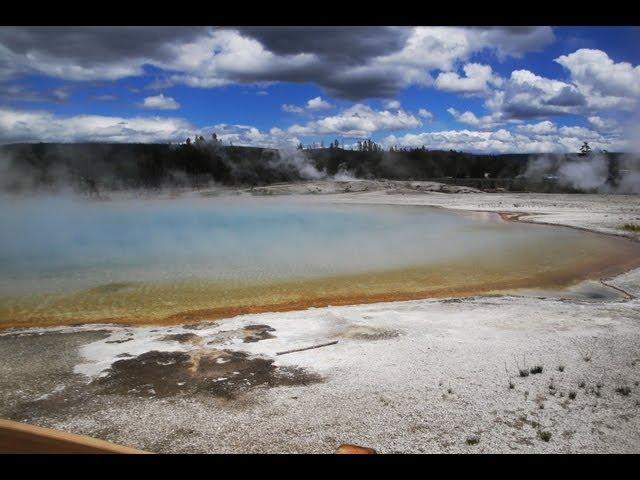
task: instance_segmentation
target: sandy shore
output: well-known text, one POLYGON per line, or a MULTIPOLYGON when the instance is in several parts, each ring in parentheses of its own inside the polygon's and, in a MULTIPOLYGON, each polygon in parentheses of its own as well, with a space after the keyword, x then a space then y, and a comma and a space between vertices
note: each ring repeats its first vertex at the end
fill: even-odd
MULTIPOLYGON (((562 292, 515 292, 511 295, 383 303, 240 316, 219 321, 168 327, 98 325, 1 332, 0 336, 0 416, 92 436, 155 452, 333 452, 340 443, 354 443, 374 448, 380 452, 575 452, 640 452, 640 269, 605 281, 619 291, 591 281, 562 292), (276 353, 338 340, 338 344, 281 355, 276 353), (542 372, 520 376, 519 371, 541 365, 542 372)), ((397 188, 307 196, 320 201, 429 205, 460 209, 528 213, 521 219, 627 235, 620 226, 640 222, 640 197, 631 196, 451 193, 424 193, 397 188)))

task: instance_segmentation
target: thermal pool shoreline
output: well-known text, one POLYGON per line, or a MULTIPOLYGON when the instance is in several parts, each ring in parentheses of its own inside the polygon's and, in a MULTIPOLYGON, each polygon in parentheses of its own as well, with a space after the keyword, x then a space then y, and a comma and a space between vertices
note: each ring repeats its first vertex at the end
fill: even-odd
MULTIPOLYGON (((589 281, 562 292, 513 292, 509 294, 316 308, 301 311, 244 315, 222 320, 169 327, 149 326, 95 325, 0 331, 0 416, 95 437, 155 452, 332 453, 342 442, 363 445, 384 453, 550 453, 640 453, 640 268, 605 281, 620 292, 589 281), (278 352, 333 342, 337 344, 282 355, 278 352), (535 371, 542 366, 542 372, 520 376, 520 370, 535 371)), ((640 223, 639 196, 527 194, 427 193, 374 191, 305 196, 309 201, 438 206, 447 208, 526 214, 519 221, 543 222, 633 237, 619 228, 625 223, 640 223)))

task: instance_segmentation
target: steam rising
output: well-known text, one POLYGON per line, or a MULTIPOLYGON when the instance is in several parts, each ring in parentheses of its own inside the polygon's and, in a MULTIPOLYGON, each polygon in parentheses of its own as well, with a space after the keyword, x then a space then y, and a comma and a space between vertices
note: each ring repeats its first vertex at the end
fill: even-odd
POLYGON ((629 148, 629 153, 617 154, 606 154, 602 152, 592 152, 587 155, 543 155, 530 158, 525 174, 526 178, 536 181, 547 178, 551 178, 560 184, 577 190, 604 193, 633 194, 640 193, 640 147, 640 113, 636 112, 634 118, 627 122, 622 133, 629 148))
POLYGON ((553 181, 563 186, 580 191, 586 191, 602 193, 614 193, 625 194, 640 193, 640 156, 633 154, 623 154, 618 157, 614 157, 601 153, 592 153, 586 156, 570 155, 546 155, 531 157, 528 163, 524 176, 533 182, 548 181, 553 181))
POLYGON ((278 152, 277 160, 272 161, 272 166, 277 169, 283 166, 293 168, 302 179, 307 180, 315 180, 326 179, 328 176, 326 172, 318 170, 305 154, 304 152, 298 149, 289 148, 291 149, 279 149, 278 152))
POLYGON ((75 196, 59 195, 0 198, 0 294, 24 294, 35 291, 54 292, 130 283, 205 279, 245 284, 282 279, 295 279, 394 269, 422 265, 441 265, 447 262, 471 262, 480 257, 491 262, 523 262, 523 252, 536 251, 540 242, 559 243, 573 249, 581 241, 578 232, 536 228, 529 225, 478 221, 472 216, 425 208, 318 204, 283 198, 274 199, 237 196, 203 197, 196 195, 172 199, 154 197, 141 199, 123 195, 113 195, 110 201, 97 201, 75 196))
POLYGON ((61 144, 27 145, 24 149, 7 147, 0 155, 0 192, 72 191, 85 193, 93 188, 102 191, 177 188, 215 188, 223 186, 252 186, 280 182, 289 182, 309 180, 355 180, 355 175, 346 168, 341 168, 333 175, 318 167, 305 151, 292 148, 276 150, 245 147, 224 147, 209 143, 202 143, 186 151, 184 146, 153 145, 61 144))

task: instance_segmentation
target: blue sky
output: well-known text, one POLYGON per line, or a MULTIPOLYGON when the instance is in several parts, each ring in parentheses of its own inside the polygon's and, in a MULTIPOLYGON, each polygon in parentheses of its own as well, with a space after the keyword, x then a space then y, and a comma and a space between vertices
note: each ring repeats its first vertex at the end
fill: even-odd
POLYGON ((36 141, 183 142, 188 135, 216 133, 227 143, 285 148, 340 139, 347 147, 362 138, 372 138, 386 147, 400 145, 497 153, 510 152, 575 151, 585 139, 595 147, 610 150, 638 149, 633 142, 637 129, 640 92, 640 27, 514 27, 510 28, 402 27, 205 27, 69 27, 0 27, 0 142, 36 141))

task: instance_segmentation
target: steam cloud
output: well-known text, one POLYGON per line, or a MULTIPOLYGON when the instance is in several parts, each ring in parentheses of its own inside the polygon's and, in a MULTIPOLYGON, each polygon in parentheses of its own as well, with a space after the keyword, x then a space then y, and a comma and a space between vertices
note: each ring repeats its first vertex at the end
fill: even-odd
POLYGON ((224 185, 263 185, 268 183, 307 180, 335 180, 340 181, 355 180, 356 176, 346 168, 341 168, 333 175, 317 167, 313 160, 303 151, 296 149, 229 149, 207 144, 198 147, 202 155, 195 158, 180 159, 180 154, 173 151, 177 146, 160 147, 159 153, 151 144, 148 149, 138 149, 135 145, 123 146, 67 144, 48 144, 35 156, 35 147, 22 152, 9 148, 0 153, 0 192, 71 191, 87 191, 88 185, 95 184, 98 191, 122 190, 188 188, 219 188, 224 185), (154 159, 144 158, 155 154, 159 155, 154 159), (190 164, 199 164, 194 171, 190 164))
POLYGON ((601 193, 612 193, 625 194, 640 193, 640 157, 636 154, 623 154, 618 157, 614 157, 600 153, 593 153, 584 157, 574 155, 543 155, 530 158, 524 176, 531 181, 553 180, 563 186, 582 191, 589 191, 601 193))

